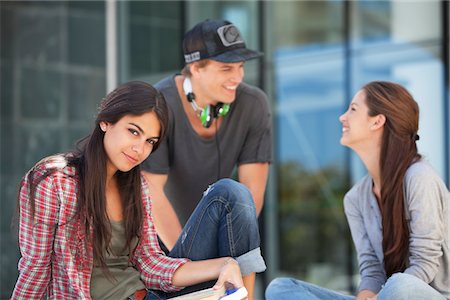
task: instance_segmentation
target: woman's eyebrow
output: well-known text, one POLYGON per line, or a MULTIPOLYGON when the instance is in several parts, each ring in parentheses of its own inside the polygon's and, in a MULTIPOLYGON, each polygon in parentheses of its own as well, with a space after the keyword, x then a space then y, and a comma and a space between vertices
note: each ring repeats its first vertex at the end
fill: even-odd
POLYGON ((138 129, 143 135, 145 133, 143 129, 138 125, 132 122, 129 123, 129 124, 134 126, 138 128, 138 129))

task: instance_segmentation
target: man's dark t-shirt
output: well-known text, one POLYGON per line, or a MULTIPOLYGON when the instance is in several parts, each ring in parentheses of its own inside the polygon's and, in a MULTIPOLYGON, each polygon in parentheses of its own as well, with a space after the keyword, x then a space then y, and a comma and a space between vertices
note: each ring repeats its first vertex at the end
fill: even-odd
POLYGON ((182 226, 184 225, 200 200, 207 187, 221 178, 227 178, 231 176, 235 166, 248 163, 265 162, 270 162, 272 158, 272 132, 271 115, 266 95, 258 88, 242 83, 238 87, 235 100, 231 105, 230 110, 223 120, 216 136, 209 138, 202 138, 195 132, 186 115, 174 81, 174 76, 170 76, 157 83, 155 87, 162 93, 166 100, 169 108, 169 123, 166 137, 162 142, 159 148, 143 163, 142 168, 146 171, 158 174, 168 174, 168 178, 165 188, 165 193, 173 206, 182 226))

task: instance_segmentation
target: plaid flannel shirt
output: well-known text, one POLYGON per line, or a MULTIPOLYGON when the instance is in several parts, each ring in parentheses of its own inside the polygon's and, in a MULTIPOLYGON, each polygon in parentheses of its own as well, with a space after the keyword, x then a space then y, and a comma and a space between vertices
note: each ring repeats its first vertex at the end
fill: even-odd
MULTIPOLYGON (((79 220, 75 218, 77 202, 77 186, 78 182, 75 168, 66 166, 65 159, 61 157, 61 165, 57 167, 57 171, 48 176, 38 184, 35 194, 35 215, 33 220, 28 199, 28 188, 26 179, 22 184, 19 195, 20 199, 19 243, 22 256, 18 264, 19 276, 11 299, 41 299, 45 296, 49 299, 90 299, 90 281, 93 264, 93 256, 92 245, 86 241, 84 230, 79 220)), ((151 204, 146 180, 141 175, 142 187, 142 196, 144 215, 142 238, 131 261, 136 268, 141 274, 141 279, 147 288, 168 291, 175 291, 181 289, 172 284, 172 277, 177 268, 189 260, 185 259, 176 259, 165 256, 158 245, 157 238, 151 215, 151 204)), ((45 164, 37 164, 37 175, 42 174, 49 165, 45 164)))

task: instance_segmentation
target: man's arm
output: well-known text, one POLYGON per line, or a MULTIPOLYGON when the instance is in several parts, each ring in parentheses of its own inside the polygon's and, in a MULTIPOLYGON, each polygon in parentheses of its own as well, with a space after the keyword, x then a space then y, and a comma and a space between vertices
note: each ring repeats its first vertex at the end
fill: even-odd
POLYGON ((150 195, 152 202, 152 214, 156 230, 158 235, 168 249, 171 250, 181 234, 182 228, 174 209, 173 208, 164 191, 164 187, 167 181, 168 175, 166 174, 155 174, 143 171, 149 185, 150 195))
POLYGON ((247 187, 250 191, 253 197, 255 204, 258 217, 262 209, 264 200, 264 195, 268 176, 269 168, 269 163, 250 163, 248 164, 243 164, 238 167, 238 175, 239 181, 247 187))

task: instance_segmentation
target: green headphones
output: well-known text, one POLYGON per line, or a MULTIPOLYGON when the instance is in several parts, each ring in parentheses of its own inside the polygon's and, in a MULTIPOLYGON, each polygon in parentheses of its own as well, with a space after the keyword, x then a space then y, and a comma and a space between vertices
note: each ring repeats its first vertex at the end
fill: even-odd
POLYGON ((189 78, 187 76, 183 83, 183 88, 188 100, 199 117, 203 127, 208 128, 210 127, 214 119, 219 117, 227 115, 230 109, 230 104, 225 104, 221 102, 214 106, 210 104, 203 109, 199 108, 195 100, 195 95, 192 91, 192 86, 189 78))
POLYGON ((230 108, 230 104, 219 103, 215 106, 209 105, 202 110, 200 115, 200 119, 203 126, 203 127, 208 128, 210 127, 213 121, 213 119, 221 116, 225 116, 228 112, 230 108))

